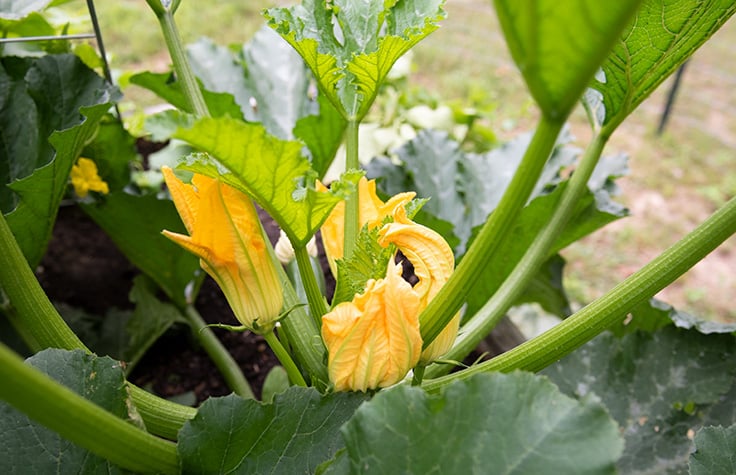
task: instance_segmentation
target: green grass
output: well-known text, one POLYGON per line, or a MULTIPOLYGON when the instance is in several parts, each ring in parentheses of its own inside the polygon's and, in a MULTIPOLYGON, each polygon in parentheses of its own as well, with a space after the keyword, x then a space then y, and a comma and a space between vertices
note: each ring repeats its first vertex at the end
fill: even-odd
MULTIPOLYGON (((563 253, 568 260, 566 276, 572 298, 582 303, 593 300, 675 241, 736 192, 736 172, 733 167, 736 144, 736 59, 736 24, 732 21, 695 55, 685 76, 665 135, 655 135, 669 82, 640 107, 613 137, 605 153, 627 153, 630 157, 631 175, 619 180, 624 193, 618 198, 632 210, 633 215, 570 247, 563 253)), ((488 122, 503 141, 533 127, 538 113, 505 47, 490 1, 468 0, 448 0, 448 17, 441 28, 415 48, 415 71, 410 81, 447 100, 469 101, 478 96, 495 108, 488 122)), ((127 0, 96 3, 113 69, 168 71, 169 61, 154 18, 143 0, 127 0)), ((736 289, 736 239, 732 239, 663 293, 662 297, 679 308, 711 319, 736 320, 736 308, 732 304, 732 295, 736 289)), ((202 2, 183 0, 177 19, 184 41, 194 41, 201 36, 209 36, 221 44, 244 43, 263 23, 258 11, 277 2, 221 0, 199 9, 202 2)), ((583 113, 578 109, 571 118, 572 129, 582 147, 591 135, 583 113)), ((145 104, 153 98, 131 88, 125 92, 128 99, 145 104)))

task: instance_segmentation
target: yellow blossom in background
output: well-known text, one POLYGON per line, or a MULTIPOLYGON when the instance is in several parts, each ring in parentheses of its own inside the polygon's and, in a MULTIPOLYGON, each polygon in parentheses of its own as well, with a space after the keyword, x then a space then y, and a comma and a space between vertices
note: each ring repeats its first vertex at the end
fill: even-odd
POLYGON ((418 317, 420 305, 420 297, 401 276, 402 266, 391 262, 386 277, 378 280, 369 280, 364 293, 355 296, 353 301, 340 303, 322 318, 322 335, 328 350, 328 367, 329 377, 337 391, 363 391, 392 385, 402 380, 409 370, 417 364, 422 346, 418 317))
MULTIPOLYGON (((375 180, 368 180, 362 176, 358 183, 359 208, 359 227, 366 225, 370 228, 380 225, 387 216, 391 216, 395 208, 402 207, 415 196, 415 192, 408 192, 397 194, 384 203, 377 195, 375 180)), ((344 201, 337 204, 321 227, 322 240, 333 275, 337 275, 335 264, 335 260, 343 257, 344 249, 344 221, 345 205, 344 201)), ((317 190, 326 191, 326 187, 317 181, 317 190)))
POLYGON ((181 182, 167 166, 162 169, 167 185, 189 236, 163 231, 164 235, 199 257, 201 266, 220 286, 237 318, 244 326, 254 331, 263 332, 270 330, 283 305, 282 291, 275 267, 267 248, 264 235, 253 203, 247 195, 217 180, 198 174, 194 175, 191 185, 181 182))
POLYGON ((84 198, 92 191, 98 192, 104 194, 109 194, 109 189, 108 184, 100 178, 96 164, 92 160, 81 157, 72 168, 70 176, 72 185, 76 193, 80 198, 84 198))
MULTIPOLYGON (((443 237, 433 230, 408 219, 403 206, 395 209, 393 222, 385 225, 379 232, 379 244, 385 247, 393 243, 414 266, 414 272, 419 281, 414 288, 421 300, 420 312, 424 309, 450 277, 454 270, 454 255, 451 249, 443 237)), ((454 342, 458 332, 460 321, 460 312, 455 316, 429 346, 422 352, 420 361, 425 364, 437 359, 444 355, 451 347, 454 342)))

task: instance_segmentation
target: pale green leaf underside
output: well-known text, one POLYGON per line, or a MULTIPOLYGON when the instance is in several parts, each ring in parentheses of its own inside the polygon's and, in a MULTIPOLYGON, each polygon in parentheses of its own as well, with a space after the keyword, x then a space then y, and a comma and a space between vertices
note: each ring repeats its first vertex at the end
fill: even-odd
POLYGON ((731 17, 736 10, 736 3, 732 0, 645 0, 635 18, 627 28, 602 66, 605 77, 604 82, 595 79, 592 87, 602 94, 605 109, 601 125, 607 125, 610 133, 647 97, 697 49, 731 17))
POLYGON ((378 88, 397 59, 438 27, 436 22, 444 17, 443 0, 386 2, 360 2, 337 0, 329 8, 324 0, 305 0, 303 4, 287 8, 274 8, 267 10, 266 16, 270 25, 299 52, 316 77, 320 87, 347 120, 359 120, 365 115, 377 94, 378 88))
POLYGON ((573 0, 561 2, 557 0, 495 0, 496 10, 511 53, 523 76, 532 95, 546 116, 556 120, 563 120, 569 113, 586 88, 595 72, 607 55, 623 29, 642 0, 621 0, 613 2, 602 2, 598 0, 573 0))
POLYGON ((566 394, 579 397, 587 396, 592 393, 599 397, 622 428, 626 443, 625 453, 617 465, 622 474, 661 474, 684 473, 693 444, 689 430, 696 431, 703 425, 734 424, 736 361, 736 340, 733 335, 721 334, 704 335, 694 330, 679 330, 669 326, 651 334, 638 331, 619 339, 610 334, 603 334, 544 371, 566 394))
POLYGON ((303 145, 299 142, 281 140, 268 134, 262 125, 246 123, 228 118, 203 118, 187 129, 180 129, 174 136, 186 141, 195 147, 215 157, 197 156, 180 166, 185 169, 220 179, 232 186, 252 196, 277 222, 295 245, 305 244, 317 230, 335 205, 342 198, 330 192, 318 192, 311 187, 303 184, 312 172, 309 162, 301 153, 303 145))

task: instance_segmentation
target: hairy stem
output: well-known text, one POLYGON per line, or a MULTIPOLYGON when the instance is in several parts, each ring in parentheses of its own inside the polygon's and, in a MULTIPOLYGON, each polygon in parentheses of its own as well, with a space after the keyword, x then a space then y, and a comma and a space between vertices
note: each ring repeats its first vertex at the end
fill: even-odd
POLYGON ((306 387, 307 385, 301 373, 289 354, 283 346, 273 331, 269 331, 263 335, 266 341, 286 371, 291 382, 299 386, 306 387))
MULTIPOLYGON (((343 255, 346 260, 353 254, 359 230, 359 194, 357 191, 346 199, 344 221, 344 250, 343 255)), ((347 125, 346 134, 346 171, 353 170, 358 170, 360 165, 358 156, 359 146, 358 136, 359 126, 359 122, 355 120, 350 120, 347 125)))
POLYGON ((176 444, 156 437, 115 416, 77 394, 31 366, 25 364, 19 356, 0 343, 0 380, 4 381, 0 386, 0 398, 31 418, 67 439, 125 469, 135 472, 179 473, 179 464, 176 444))
MULTIPOLYGON (((321 337, 320 328, 314 319, 309 317, 303 308, 298 306, 301 302, 286 272, 279 262, 277 269, 284 293, 284 308, 295 308, 280 321, 281 325, 280 330, 284 332, 293 349, 298 360, 311 377, 313 386, 318 386, 320 381, 324 382, 328 381, 326 367, 324 363, 326 350, 321 337)), ((274 255, 274 262, 278 263, 274 255)))
POLYGON ((254 394, 248 382, 244 376, 239 366, 232 356, 213 332, 208 326, 194 306, 188 305, 183 312, 195 336, 222 375, 229 387, 236 394, 244 398, 255 398, 254 394))
POLYGON ((584 344, 606 329, 622 320, 631 309, 650 298, 679 277, 736 232, 736 197, 729 201, 700 225, 661 254, 604 295, 543 334, 522 344, 515 348, 492 359, 454 374, 426 381, 424 387, 430 391, 435 391, 452 381, 465 379, 477 373, 487 371, 511 371, 515 369, 538 371, 560 359, 584 344))
MULTIPOLYGON (((177 79, 181 85, 182 91, 190 104, 191 110, 196 116, 203 117, 209 116, 209 111, 204 99, 196 78, 192 71, 187 58, 185 50, 174 19, 174 12, 175 8, 163 9, 154 7, 153 9, 159 21, 164 38, 166 44, 169 52, 177 79)), ((161 0, 148 0, 149 5, 161 0)))
POLYGON ((304 288, 311 315, 318 327, 321 326, 321 318, 328 310, 326 302, 317 282, 314 272, 310 256, 305 246, 299 246, 294 249, 296 261, 299 269, 299 275, 304 288))
MULTIPOLYGON (((563 192, 552 216, 533 242, 511 273, 486 304, 464 325, 461 333, 452 349, 444 358, 451 360, 461 360, 475 348, 490 332, 527 287, 541 266, 548 257, 554 242, 567 225, 576 205, 587 189, 587 183, 599 160, 607 139, 597 135, 596 138, 591 142, 563 192)), ((437 365, 427 371, 427 377, 436 377, 449 370, 448 365, 437 365)))
POLYGON ((506 234, 512 227, 520 211, 527 201, 554 146, 563 122, 554 122, 544 116, 540 122, 519 166, 512 180, 498 205, 482 228, 479 234, 451 277, 420 315, 420 326, 425 349, 450 321, 460 308, 482 268, 493 261, 495 253, 506 234))

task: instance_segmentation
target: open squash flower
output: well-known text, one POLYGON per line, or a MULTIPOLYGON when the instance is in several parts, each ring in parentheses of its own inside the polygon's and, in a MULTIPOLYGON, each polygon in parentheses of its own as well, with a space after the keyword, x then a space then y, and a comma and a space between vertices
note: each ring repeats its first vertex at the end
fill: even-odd
MULTIPOLYGON (((375 180, 368 180, 362 176, 358 182, 359 210, 359 228, 368 225, 369 230, 381 224, 386 217, 391 215, 394 209, 399 206, 403 207, 408 202, 416 196, 414 192, 399 193, 384 203, 376 194, 376 185, 375 180)), ((320 228, 326 255, 333 275, 337 276, 335 260, 342 258, 344 253, 344 221, 345 201, 338 203, 320 228)), ((326 187, 317 181, 317 190, 326 192, 326 187)))
POLYGON ((195 174, 190 185, 180 181, 169 167, 163 167, 162 171, 176 207, 190 236, 164 231, 164 235, 200 258, 200 265, 219 285, 239 321, 250 330, 263 333, 271 329, 283 305, 283 297, 275 266, 267 249, 264 235, 253 203, 247 195, 219 181, 203 175, 195 174))
POLYGON ((402 266, 391 261, 385 279, 369 280, 364 293, 355 296, 353 301, 340 303, 322 319, 322 336, 329 351, 328 362, 329 377, 337 391, 363 391, 392 385, 402 380, 409 370, 417 364, 422 346, 418 317, 420 305, 420 297, 401 276, 402 266))
POLYGON ((102 180, 98 173, 98 169, 94 161, 87 158, 81 157, 73 167, 70 174, 71 182, 76 194, 81 198, 85 198, 91 190, 97 192, 104 194, 109 194, 109 189, 108 184, 102 180))
MULTIPOLYGON (((384 204, 375 195, 375 183, 371 181, 363 185, 371 200, 369 207, 373 221, 363 219, 363 196, 361 196, 361 223, 377 226, 385 217, 380 215, 393 215, 393 222, 384 225, 379 232, 379 244, 384 247, 395 244, 412 264, 419 282, 413 287, 401 277, 401 266, 390 259, 385 279, 369 280, 363 293, 355 296, 352 301, 340 303, 322 318, 322 335, 328 350, 328 372, 335 389, 361 391, 389 386, 402 380, 409 370, 418 364, 426 364, 440 357, 449 350, 458 332, 460 314, 456 315, 435 340, 423 351, 418 316, 454 272, 454 258, 451 248, 438 233, 407 218, 404 205, 414 194, 408 193, 397 195, 384 204)), ((338 222, 332 224, 337 231, 332 239, 342 240, 342 229, 338 222)), ((323 240, 326 235, 323 228, 323 240)))

